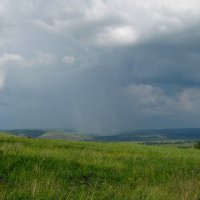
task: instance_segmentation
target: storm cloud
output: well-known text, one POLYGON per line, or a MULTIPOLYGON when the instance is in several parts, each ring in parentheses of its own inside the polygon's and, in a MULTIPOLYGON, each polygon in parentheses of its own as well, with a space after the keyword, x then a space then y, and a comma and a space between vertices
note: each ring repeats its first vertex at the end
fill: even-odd
POLYGON ((200 30, 199 26, 200 20, 200 2, 196 0, 187 1, 183 0, 172 1, 158 0, 84 0, 62 0, 58 1, 48 0, 0 0, 0 7, 0 128, 67 128, 86 131, 101 132, 114 132, 145 128, 199 127, 200 107, 200 30))

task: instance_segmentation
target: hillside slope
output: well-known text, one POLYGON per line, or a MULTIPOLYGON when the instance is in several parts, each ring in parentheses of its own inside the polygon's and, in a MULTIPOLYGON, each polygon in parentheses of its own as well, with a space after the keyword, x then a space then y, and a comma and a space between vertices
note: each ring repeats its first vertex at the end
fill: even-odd
POLYGON ((5 133, 13 135, 26 137, 31 138, 49 139, 55 139, 71 141, 89 141, 93 140, 93 138, 92 136, 80 133, 78 133, 72 130, 52 129, 18 129, 14 130, 6 130, 4 131, 5 133))
POLYGON ((92 134, 87 134, 73 130, 67 129, 27 129, 7 130, 3 132, 5 132, 19 136, 48 139, 60 139, 70 141, 105 141, 107 142, 112 141, 116 142, 133 141, 149 143, 155 142, 160 143, 160 142, 173 141, 189 141, 200 140, 200 128, 190 128, 188 129, 151 129, 139 130, 112 135, 92 134))
POLYGON ((89 136, 83 134, 77 133, 70 133, 62 131, 58 131, 54 130, 56 131, 49 131, 45 133, 38 137, 36 138, 47 139, 60 139, 70 141, 89 141, 93 140, 93 138, 89 136))
POLYGON ((0 200, 24 199, 28 200, 49 199, 54 200, 61 199, 80 199, 84 200, 95 199, 132 199, 137 200, 141 199, 156 200, 175 200, 179 199, 190 200, 200 199, 200 158, 198 150, 190 149, 181 149, 175 148, 138 145, 131 143, 105 143, 83 142, 70 142, 47 140, 32 139, 0 135, 0 200))
POLYGON ((139 130, 113 135, 102 136, 98 136, 94 137, 94 140, 97 141, 156 141, 175 140, 200 140, 200 129, 198 128, 187 128, 183 129, 151 129, 139 130))

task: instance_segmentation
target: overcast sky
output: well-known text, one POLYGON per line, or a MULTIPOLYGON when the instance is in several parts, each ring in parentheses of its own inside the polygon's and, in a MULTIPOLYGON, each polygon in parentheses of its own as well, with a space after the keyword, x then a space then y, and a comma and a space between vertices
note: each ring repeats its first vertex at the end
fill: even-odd
POLYGON ((70 0, 0 0, 0 128, 63 128, 99 132, 114 132, 137 129, 150 128, 200 127, 200 0, 194 0, 70 0))

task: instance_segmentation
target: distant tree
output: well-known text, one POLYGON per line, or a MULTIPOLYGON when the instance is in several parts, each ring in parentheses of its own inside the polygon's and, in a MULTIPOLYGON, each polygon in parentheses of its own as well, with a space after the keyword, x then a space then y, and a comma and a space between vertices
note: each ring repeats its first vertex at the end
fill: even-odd
POLYGON ((194 146, 195 149, 200 149, 200 141, 197 141, 194 146))

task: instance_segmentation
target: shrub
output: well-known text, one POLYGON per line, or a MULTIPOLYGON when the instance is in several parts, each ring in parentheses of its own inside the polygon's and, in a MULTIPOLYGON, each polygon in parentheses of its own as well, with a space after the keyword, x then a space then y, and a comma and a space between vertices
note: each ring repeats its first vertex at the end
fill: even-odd
POLYGON ((195 149, 200 149, 200 141, 197 141, 194 146, 195 149))

